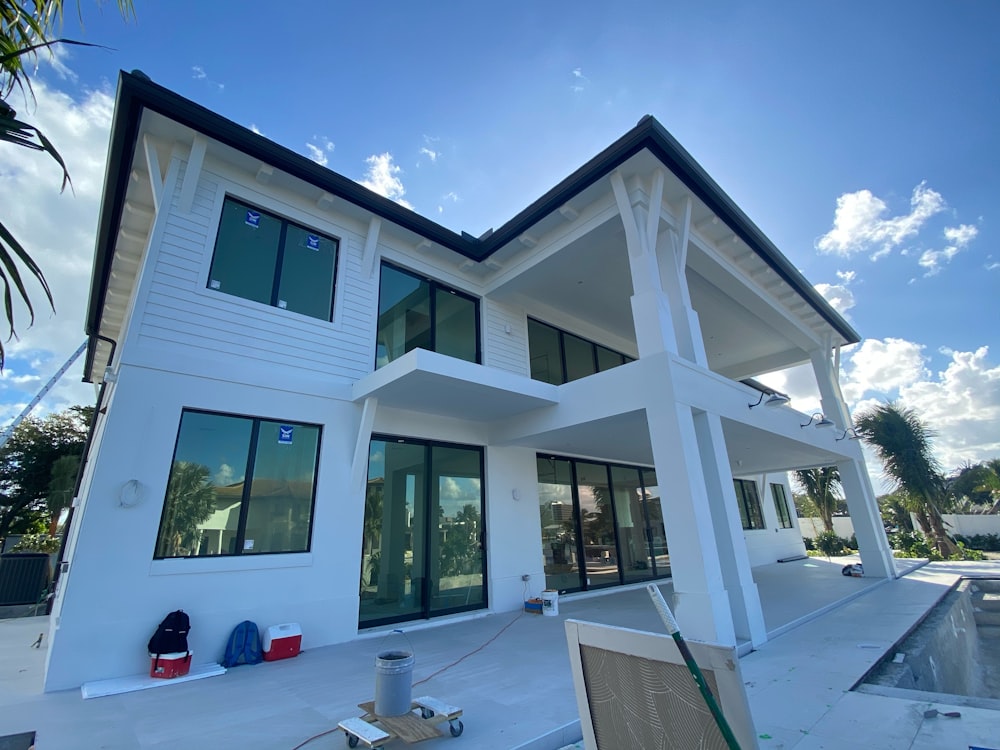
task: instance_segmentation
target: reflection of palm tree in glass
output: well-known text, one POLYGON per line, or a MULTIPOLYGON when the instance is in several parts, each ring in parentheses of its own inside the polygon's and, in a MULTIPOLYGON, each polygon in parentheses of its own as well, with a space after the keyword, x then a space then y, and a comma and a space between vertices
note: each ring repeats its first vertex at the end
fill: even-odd
POLYGON ((361 577, 362 592, 366 585, 377 586, 380 563, 382 516, 383 509, 384 479, 380 477, 369 480, 365 500, 365 510, 363 532, 361 577))
POLYGON ((449 526, 441 544, 441 562, 440 573, 441 577, 476 573, 480 571, 481 565, 479 542, 480 511, 474 504, 466 504, 456 515, 453 522, 449 526))
POLYGON ((598 547, 597 556, 607 565, 617 565, 617 557, 614 553, 615 548, 614 521, 611 506, 610 492, 606 486, 592 486, 588 488, 594 500, 595 511, 587 511, 581 508, 581 519, 584 532, 584 545, 598 547))
POLYGON ((164 516, 156 555, 163 557, 185 556, 197 553, 196 547, 200 536, 200 525, 209 519, 216 510, 216 490, 209 477, 210 471, 207 466, 185 461, 175 461, 171 471, 164 508, 164 516))

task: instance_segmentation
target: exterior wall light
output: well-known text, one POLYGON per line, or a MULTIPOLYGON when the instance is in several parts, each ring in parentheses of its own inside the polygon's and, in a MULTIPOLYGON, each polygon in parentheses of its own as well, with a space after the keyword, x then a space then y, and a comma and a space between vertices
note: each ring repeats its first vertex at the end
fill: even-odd
POLYGON ((809 421, 800 425, 800 428, 804 428, 812 424, 818 428, 828 428, 834 426, 834 422, 825 417, 822 413, 817 412, 810 416, 809 421))
POLYGON ((840 441, 845 439, 854 440, 860 439, 860 435, 857 434, 855 428, 851 427, 852 428, 847 428, 841 436, 835 439, 836 441, 840 441))
POLYGON ((757 402, 748 404, 748 407, 751 409, 762 404, 768 407, 780 406, 789 403, 790 399, 787 395, 775 392, 775 393, 770 394, 766 401, 763 400, 766 393, 762 391, 760 397, 757 402))

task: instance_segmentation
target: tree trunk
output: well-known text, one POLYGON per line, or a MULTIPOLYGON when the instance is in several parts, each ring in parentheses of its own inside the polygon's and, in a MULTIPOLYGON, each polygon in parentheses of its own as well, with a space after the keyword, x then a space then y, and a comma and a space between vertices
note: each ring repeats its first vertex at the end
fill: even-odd
POLYGON ((934 505, 930 504, 927 513, 928 519, 932 529, 932 536, 939 553, 946 559, 958 554, 960 550, 955 542, 951 539, 946 530, 944 521, 940 513, 934 505))

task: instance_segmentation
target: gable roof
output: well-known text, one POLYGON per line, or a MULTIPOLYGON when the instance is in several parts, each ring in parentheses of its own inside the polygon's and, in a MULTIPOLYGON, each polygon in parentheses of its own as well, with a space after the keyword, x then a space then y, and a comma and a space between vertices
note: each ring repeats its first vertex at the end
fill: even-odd
POLYGON ((155 83, 139 71, 120 74, 108 154, 106 179, 99 217, 93 274, 84 332, 90 337, 84 373, 92 370, 111 268, 143 112, 152 111, 306 182, 478 263, 484 260, 591 185, 609 174, 631 157, 645 148, 663 163, 700 200, 816 311, 848 344, 860 341, 860 335, 846 322, 677 141, 653 116, 645 115, 636 126, 496 230, 480 238, 453 231, 325 167, 155 83))

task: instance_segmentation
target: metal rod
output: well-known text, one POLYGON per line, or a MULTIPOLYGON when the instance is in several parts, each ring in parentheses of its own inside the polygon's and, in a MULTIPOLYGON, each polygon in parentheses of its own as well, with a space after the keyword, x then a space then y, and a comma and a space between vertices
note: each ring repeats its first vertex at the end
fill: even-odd
POLYGON ((677 622, 658 588, 653 584, 648 584, 647 588, 654 605, 661 617, 668 632, 674 640, 682 657, 700 692, 730 750, 740 750, 740 746, 706 682, 702 673, 681 634, 677 622))

